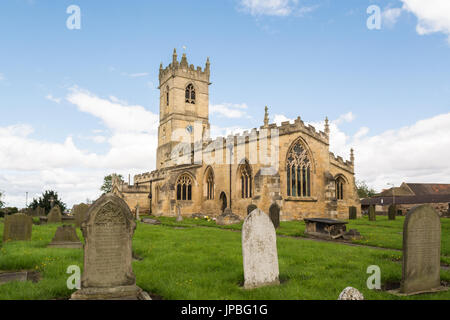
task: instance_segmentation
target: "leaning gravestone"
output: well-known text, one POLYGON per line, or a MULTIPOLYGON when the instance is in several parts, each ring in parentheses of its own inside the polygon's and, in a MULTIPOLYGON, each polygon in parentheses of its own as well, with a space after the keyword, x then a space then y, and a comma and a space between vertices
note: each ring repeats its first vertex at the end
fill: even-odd
POLYGON ((82 244, 77 236, 75 227, 71 225, 64 225, 59 227, 56 231, 55 235, 48 247, 59 248, 82 248, 82 244))
POLYGON ((429 291, 440 287, 440 257, 441 235, 441 225, 439 215, 429 205, 420 205, 412 209, 407 213, 404 224, 403 233, 403 255, 402 278, 400 293, 410 294, 429 291))
POLYGON ((32 228, 32 217, 22 213, 17 213, 17 214, 5 216, 4 221, 3 241, 27 241, 31 240, 32 228))
POLYGON ((372 205, 370 205, 369 210, 369 221, 376 221, 376 216, 375 207, 372 205))
POLYGON ((273 225, 275 228, 276 230, 280 225, 280 207, 275 203, 271 205, 269 209, 270 220, 272 220, 273 225))
POLYGON ((266 285, 272 285, 279 284, 279 270, 276 240, 276 234, 274 226, 269 216, 259 209, 254 209, 245 219, 242 229, 242 245, 244 276, 244 288, 254 288, 266 285))
POLYGON ((395 220, 396 213, 397 209, 396 211, 396 206, 394 205, 390 205, 388 209, 388 220, 395 220))
POLYGON ((128 205, 120 198, 110 193, 102 196, 91 206, 82 225, 82 231, 85 239, 84 252, 84 269, 81 281, 81 289, 72 294, 72 300, 93 300, 97 299, 110 300, 117 299, 132 300, 139 299, 150 300, 149 295, 136 285, 136 279, 132 269, 132 239, 136 224, 128 205))
POLYGON ((356 207, 352 206, 350 206, 349 209, 349 219, 357 219, 357 211, 356 207))
POLYGON ((74 206, 73 213, 73 214, 75 218, 75 226, 79 228, 80 228, 82 223, 86 218, 89 207, 87 204, 81 203, 81 204, 74 206))
POLYGON ((47 217, 47 223, 61 223, 62 221, 62 216, 60 208, 56 204, 50 211, 47 217))

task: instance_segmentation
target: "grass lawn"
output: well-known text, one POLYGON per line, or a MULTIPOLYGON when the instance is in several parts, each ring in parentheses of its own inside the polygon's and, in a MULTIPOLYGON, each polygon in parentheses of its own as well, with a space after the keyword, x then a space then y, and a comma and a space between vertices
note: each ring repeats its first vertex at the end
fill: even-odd
MULTIPOLYGON (((133 242, 133 251, 143 259, 132 263, 137 279, 137 284, 148 292, 161 296, 165 299, 327 299, 336 300, 340 292, 347 286, 357 287, 367 299, 450 299, 450 291, 433 294, 427 294, 402 298, 380 291, 369 290, 366 286, 367 277, 366 270, 369 265, 378 265, 381 269, 382 284, 391 283, 399 283, 401 279, 401 252, 362 247, 356 247, 330 242, 305 241, 301 239, 281 237, 277 239, 281 285, 249 290, 242 289, 243 275, 241 243, 241 233, 216 227, 213 221, 186 219, 179 223, 175 223, 174 218, 159 218, 164 224, 155 226, 138 223, 133 242), (210 226, 214 228, 194 227, 198 225, 210 226), (174 228, 175 224, 186 228, 174 228)), ((51 249, 45 248, 54 235, 57 225, 33 225, 32 242, 5 242, 0 249, 0 270, 39 270, 43 279, 37 283, 27 282, 14 282, 0 285, 0 299, 67 299, 72 291, 66 288, 66 268, 70 265, 78 265, 82 268, 83 254, 81 249, 51 249)), ((303 222, 282 222, 278 234, 302 236, 304 227, 303 222)), ((376 223, 376 230, 395 229, 397 224, 401 227, 400 219, 391 223, 380 218, 376 223)), ((370 228, 363 219, 351 223, 351 228, 355 227, 364 235, 370 228)), ((441 270, 441 279, 450 282, 450 270, 441 270)), ((239 230, 242 225, 226 226, 226 228, 239 230)), ((0 238, 3 232, 3 225, 0 221, 0 238)), ((377 243, 377 238, 373 235, 372 242, 377 243)), ((445 231, 443 222, 443 239, 445 231)))

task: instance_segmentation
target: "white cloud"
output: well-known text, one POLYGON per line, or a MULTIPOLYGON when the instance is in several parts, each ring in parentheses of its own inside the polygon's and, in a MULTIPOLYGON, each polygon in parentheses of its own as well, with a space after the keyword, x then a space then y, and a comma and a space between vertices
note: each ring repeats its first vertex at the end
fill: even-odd
POLYGON ((123 76, 127 76, 131 78, 136 78, 145 77, 149 75, 150 74, 146 72, 138 73, 127 73, 123 72, 122 74, 123 76))
POLYGON ((0 73, 0 81, 6 80, 5 79, 5 77, 3 73, 0 73))
POLYGON ((232 118, 236 118, 249 117, 245 111, 248 107, 245 103, 241 104, 221 103, 223 104, 211 105, 210 108, 210 113, 219 115, 221 117, 232 118))
POLYGON ((382 19, 383 25, 385 25, 389 27, 391 27, 396 24, 397 20, 398 20, 402 13, 402 8, 386 8, 382 13, 382 19))
POLYGON ((254 16, 260 16, 264 15, 273 16, 281 16, 298 15, 300 16, 313 11, 318 7, 317 5, 313 6, 299 6, 299 0, 240 0, 239 3, 243 11, 249 13, 254 16))
POLYGON ((337 125, 338 125, 345 122, 352 122, 355 118, 354 114, 352 112, 348 112, 348 113, 342 115, 337 119, 332 121, 336 124, 337 125))
POLYGON ((51 95, 52 94, 48 94, 45 98, 50 101, 54 102, 58 104, 61 102, 61 98, 56 98, 51 95))

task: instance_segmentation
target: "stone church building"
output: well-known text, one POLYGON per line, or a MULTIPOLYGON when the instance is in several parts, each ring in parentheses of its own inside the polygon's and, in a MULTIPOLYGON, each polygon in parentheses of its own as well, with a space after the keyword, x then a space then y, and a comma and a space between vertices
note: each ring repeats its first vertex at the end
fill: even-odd
POLYGON ((209 136, 209 105, 210 63, 208 59, 204 68, 189 65, 185 53, 178 62, 175 49, 171 62, 165 69, 160 64, 159 75, 160 103, 160 119, 158 131, 158 147, 156 151, 156 170, 134 176, 134 185, 127 183, 115 176, 113 180, 113 193, 123 198, 133 211, 139 208, 140 214, 149 213, 153 215, 176 216, 179 207, 182 215, 202 214, 212 216, 218 216, 227 209, 244 219, 249 205, 255 205, 265 212, 274 211, 279 212, 279 220, 301 219, 305 217, 348 218, 348 206, 355 206, 360 214, 360 205, 355 186, 353 149, 350 153, 350 162, 329 152, 329 126, 326 118, 324 133, 305 123, 299 117, 292 123, 284 122, 279 126, 269 123, 268 110, 266 106, 263 126, 244 133, 212 140, 209 136))

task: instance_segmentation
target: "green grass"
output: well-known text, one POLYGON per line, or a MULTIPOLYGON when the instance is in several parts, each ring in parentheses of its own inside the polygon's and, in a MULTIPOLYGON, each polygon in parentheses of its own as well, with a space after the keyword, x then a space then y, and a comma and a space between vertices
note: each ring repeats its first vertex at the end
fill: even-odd
MULTIPOLYGON (((382 283, 401 282, 401 252, 362 247, 347 246, 342 244, 327 242, 305 241, 301 239, 278 237, 277 242, 281 285, 249 290, 242 289, 243 274, 241 240, 241 233, 223 229, 232 229, 239 230, 240 225, 216 227, 213 221, 188 219, 176 224, 173 218, 159 218, 163 224, 154 226, 138 223, 133 242, 133 251, 143 260, 133 262, 133 269, 137 278, 137 284, 148 292, 161 296, 165 299, 328 299, 335 300, 345 287, 352 286, 358 288, 367 299, 450 299, 450 291, 433 294, 427 294, 402 298, 380 291, 368 290, 365 283, 369 275, 366 272, 367 267, 374 264, 380 266, 382 283), (180 229, 174 225, 187 227, 180 229), (200 225, 206 227, 194 227, 200 225)), ((51 249, 45 248, 54 235, 57 225, 34 226, 33 227, 33 238, 31 242, 5 242, 0 249, 0 270, 15 270, 34 269, 41 272, 42 278, 39 283, 25 282, 14 282, 0 285, 0 299, 67 299, 73 291, 66 289, 66 280, 69 275, 65 273, 68 266, 75 264, 82 268, 83 258, 82 250, 70 249, 51 249)), ((303 232, 304 226, 302 222, 282 222, 278 234, 299 236, 303 232)), ((450 271, 442 270, 441 275, 442 280, 450 281, 450 271)), ((4 226, 0 224, 0 237, 4 226)), ((380 218, 380 227, 383 222, 380 218)))

